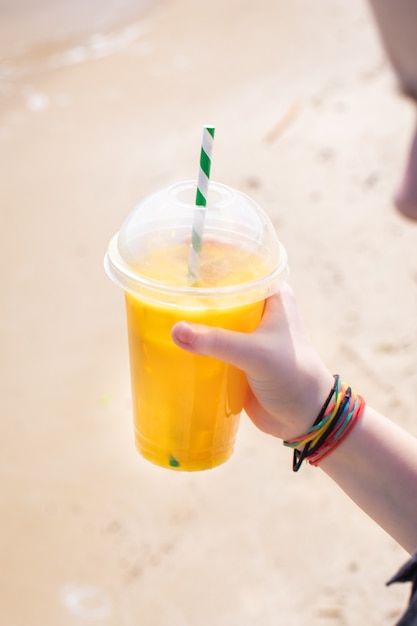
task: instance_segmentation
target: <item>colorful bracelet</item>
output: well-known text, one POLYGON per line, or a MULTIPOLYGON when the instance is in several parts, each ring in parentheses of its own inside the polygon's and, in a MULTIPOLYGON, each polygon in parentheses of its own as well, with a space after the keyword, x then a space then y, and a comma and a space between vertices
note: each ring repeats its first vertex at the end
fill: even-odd
POLYGON ((293 472, 298 471, 305 459, 310 464, 316 466, 346 438, 363 413, 365 402, 363 398, 346 385, 340 381, 340 377, 336 375, 333 387, 312 427, 301 436, 282 442, 293 449, 293 472))

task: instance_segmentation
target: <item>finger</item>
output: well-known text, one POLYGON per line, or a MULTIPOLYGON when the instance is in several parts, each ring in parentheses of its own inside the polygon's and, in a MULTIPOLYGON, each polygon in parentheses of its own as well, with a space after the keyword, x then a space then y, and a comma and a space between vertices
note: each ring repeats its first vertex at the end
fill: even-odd
POLYGON ((210 356, 229 363, 245 371, 250 371, 253 360, 253 341, 252 334, 248 333, 242 333, 219 328, 193 324, 186 322, 179 322, 172 328, 172 337, 174 342, 180 347, 190 352, 201 355, 210 356))
POLYGON ((296 310, 296 306, 294 293, 291 287, 288 283, 285 283, 278 292, 267 298, 262 319, 261 326, 266 329, 269 329, 271 325, 275 326, 276 324, 281 322, 284 318, 288 317, 288 311, 293 316, 296 310))
POLYGON ((281 291, 267 299, 262 319, 258 329, 253 333, 244 333, 185 322, 179 322, 172 328, 172 338, 178 346, 192 353, 211 356, 230 363, 243 370, 249 376, 255 376, 270 367, 269 363, 271 358, 271 339, 286 327, 286 308, 295 308, 295 302, 292 290, 288 285, 284 285, 281 291))

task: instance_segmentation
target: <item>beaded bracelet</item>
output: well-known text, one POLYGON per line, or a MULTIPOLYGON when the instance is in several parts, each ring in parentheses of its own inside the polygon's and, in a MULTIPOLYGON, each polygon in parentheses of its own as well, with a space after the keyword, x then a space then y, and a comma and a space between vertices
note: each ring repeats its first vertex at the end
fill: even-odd
POLYGON ((335 382, 321 410, 312 427, 300 436, 283 442, 285 446, 293 448, 293 471, 297 472, 305 459, 310 464, 316 466, 341 443, 350 432, 361 416, 365 406, 365 400, 350 388, 340 381, 340 376, 334 375, 335 382))

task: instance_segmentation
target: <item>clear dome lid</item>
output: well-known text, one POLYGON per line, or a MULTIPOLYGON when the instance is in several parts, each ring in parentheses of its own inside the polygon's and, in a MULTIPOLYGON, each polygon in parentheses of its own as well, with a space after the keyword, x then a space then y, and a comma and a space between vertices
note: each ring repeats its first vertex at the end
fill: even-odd
POLYGON ((274 293, 288 274, 287 255, 268 216, 251 198, 236 190, 216 182, 210 182, 207 207, 195 206, 196 182, 186 181, 161 190, 148 196, 130 212, 118 233, 111 240, 105 260, 105 268, 111 279, 125 290, 141 298, 149 298, 165 304, 179 304, 199 308, 209 305, 226 306, 239 303, 244 304, 262 299, 274 293), (204 222, 201 253, 199 259, 199 279, 191 283, 189 276, 189 250, 197 213, 204 222))

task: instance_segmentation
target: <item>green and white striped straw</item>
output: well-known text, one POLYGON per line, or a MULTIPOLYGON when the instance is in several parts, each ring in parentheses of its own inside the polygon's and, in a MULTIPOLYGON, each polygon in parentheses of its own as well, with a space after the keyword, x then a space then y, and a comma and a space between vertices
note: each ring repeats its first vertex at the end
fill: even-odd
POLYGON ((196 206, 201 208, 195 210, 189 254, 188 263, 188 274, 190 282, 193 283, 198 282, 202 245, 204 225, 211 165, 211 159, 215 128, 210 126, 203 127, 203 133, 200 157, 200 165, 198 174, 196 198, 195 202, 196 206))

